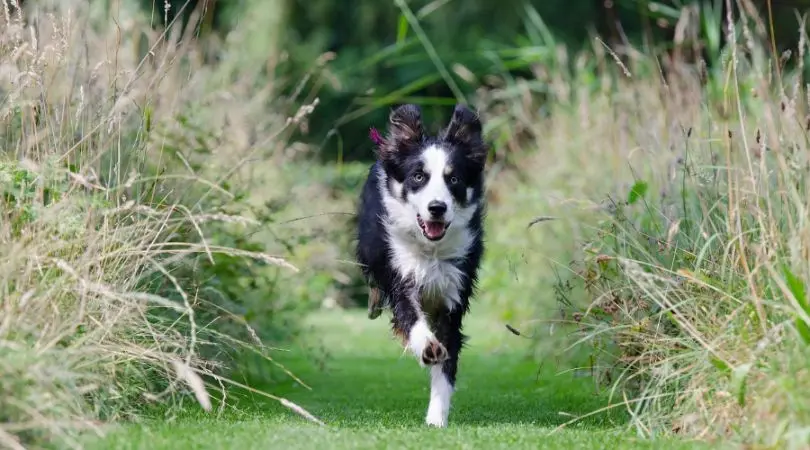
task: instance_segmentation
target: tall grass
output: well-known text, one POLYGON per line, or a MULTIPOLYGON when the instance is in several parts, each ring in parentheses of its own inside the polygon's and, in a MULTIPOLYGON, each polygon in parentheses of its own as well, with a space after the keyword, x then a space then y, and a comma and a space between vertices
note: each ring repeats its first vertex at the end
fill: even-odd
MULTIPOLYGON (((269 359, 258 332, 243 318, 249 305, 239 294, 260 289, 244 286, 244 279, 269 280, 297 269, 267 246, 258 245, 243 236, 263 220, 243 198, 249 182, 245 175, 249 161, 272 156, 285 147, 285 136, 307 116, 308 108, 288 117, 270 85, 257 91, 255 75, 268 60, 223 62, 216 70, 202 66, 191 25, 184 33, 152 31, 146 18, 127 8, 128 2, 37 2, 28 15, 6 0, 0 13, 0 147, 0 406, 0 446, 11 448, 45 444, 79 448, 78 433, 88 429, 101 432, 100 421, 139 417, 149 403, 175 404, 190 396, 205 410, 224 407, 229 379, 219 354, 229 347, 246 348, 269 359)), ((262 298, 262 308, 272 320, 275 300, 262 298)), ((253 37, 235 36, 232 46, 253 37)))
POLYGON ((527 82, 518 81, 483 98, 492 114, 499 114, 536 153, 520 156, 513 182, 504 181, 514 198, 533 187, 536 213, 561 217, 560 224, 547 224, 536 233, 573 235, 580 244, 575 250, 558 244, 545 244, 543 257, 532 256, 534 261, 551 260, 550 272, 559 274, 556 285, 560 313, 549 320, 570 333, 571 348, 589 348, 588 368, 614 392, 614 407, 627 408, 637 433, 646 436, 674 433, 705 439, 805 449, 810 439, 807 426, 810 403, 803 394, 806 388, 810 319, 806 286, 810 280, 810 242, 808 185, 810 165, 807 88, 802 77, 808 44, 803 27, 801 45, 790 54, 774 55, 766 25, 757 30, 756 23, 767 23, 767 17, 725 17, 726 46, 710 64, 660 58, 630 49, 607 49, 597 41, 592 52, 578 56, 572 72, 537 73, 552 95, 547 117, 538 117, 536 99, 527 82))

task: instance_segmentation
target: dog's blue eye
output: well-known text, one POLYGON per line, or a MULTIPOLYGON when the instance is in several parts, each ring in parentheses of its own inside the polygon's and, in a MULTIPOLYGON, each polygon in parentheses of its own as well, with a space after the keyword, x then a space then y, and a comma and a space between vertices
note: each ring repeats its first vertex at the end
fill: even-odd
POLYGON ((450 183, 454 185, 458 183, 459 181, 460 180, 456 177, 454 176, 450 178, 450 183))
POLYGON ((424 175, 421 173, 415 173, 413 176, 414 181, 418 182, 422 182, 424 179, 424 175))

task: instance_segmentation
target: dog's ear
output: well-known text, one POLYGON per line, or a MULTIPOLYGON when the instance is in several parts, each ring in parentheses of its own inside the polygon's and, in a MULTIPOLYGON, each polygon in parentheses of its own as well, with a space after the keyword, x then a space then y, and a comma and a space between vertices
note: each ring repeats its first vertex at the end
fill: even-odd
POLYGON ((487 154, 487 148, 482 136, 482 125, 478 114, 474 112, 464 105, 456 105, 450 122, 441 135, 442 139, 446 141, 461 147, 467 152, 469 158, 477 164, 484 165, 487 154))
POLYGON ((383 159, 389 159, 398 152, 417 149, 423 141, 424 135, 422 122, 421 111, 417 105, 407 104, 394 109, 390 114, 387 135, 380 147, 380 153, 383 159))

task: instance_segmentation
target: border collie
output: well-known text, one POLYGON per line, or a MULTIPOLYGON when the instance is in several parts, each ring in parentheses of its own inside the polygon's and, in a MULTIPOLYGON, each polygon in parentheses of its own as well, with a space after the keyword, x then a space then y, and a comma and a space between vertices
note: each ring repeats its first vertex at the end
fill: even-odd
POLYGON ((435 137, 424 132, 420 109, 414 105, 403 105, 390 112, 387 134, 378 141, 377 160, 370 169, 359 204, 357 257, 369 287, 369 318, 379 317, 383 307, 391 308, 393 330, 405 347, 415 355, 422 367, 430 366, 431 389, 426 421, 428 425, 442 427, 447 425, 451 399, 455 384, 459 354, 466 337, 462 333, 462 319, 469 308, 469 300, 475 288, 480 261, 484 251, 482 221, 485 206, 483 174, 487 150, 482 138, 482 127, 478 115, 463 105, 457 105, 448 126, 435 137))

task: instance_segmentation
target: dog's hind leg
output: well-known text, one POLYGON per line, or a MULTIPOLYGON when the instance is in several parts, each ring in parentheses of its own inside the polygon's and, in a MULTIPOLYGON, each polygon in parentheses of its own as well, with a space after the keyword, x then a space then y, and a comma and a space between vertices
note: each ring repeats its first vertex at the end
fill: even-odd
POLYGON ((447 426, 452 397, 455 387, 457 369, 460 352, 465 338, 461 331, 462 325, 462 313, 459 308, 451 312, 444 310, 435 318, 436 333, 440 341, 447 349, 448 357, 441 365, 431 366, 431 388, 430 401, 425 422, 431 426, 443 427, 447 426))
POLYGON ((383 298, 382 292, 379 288, 375 286, 371 286, 369 289, 368 306, 368 318, 373 320, 380 316, 382 312, 383 308, 382 302, 383 298))

